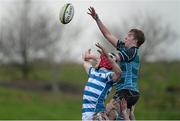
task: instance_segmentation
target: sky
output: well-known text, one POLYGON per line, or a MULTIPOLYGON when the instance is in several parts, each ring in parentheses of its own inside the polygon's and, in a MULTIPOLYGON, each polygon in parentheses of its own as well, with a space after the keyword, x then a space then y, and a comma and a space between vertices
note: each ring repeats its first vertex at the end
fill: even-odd
MULTIPOLYGON (((162 21, 169 23, 173 26, 173 29, 177 30, 177 32, 180 36, 180 14, 177 12, 180 11, 180 0, 90 0, 92 1, 84 0, 71 0, 70 2, 74 5, 75 9, 75 16, 72 21, 67 27, 71 27, 71 24, 76 24, 80 23, 84 25, 85 25, 85 31, 78 42, 76 46, 77 46, 74 50, 74 57, 77 57, 88 48, 94 48, 94 44, 97 40, 97 36, 95 36, 96 31, 99 35, 102 35, 99 31, 96 24, 90 16, 86 14, 88 6, 93 6, 96 10, 104 24, 108 26, 109 27, 113 25, 113 23, 116 23, 121 22, 121 19, 127 18, 134 13, 138 11, 145 13, 161 15, 164 20, 162 21), (82 47, 86 47, 87 48, 82 48, 82 47)), ((163 49, 164 55, 164 57, 170 59, 180 59, 180 50, 177 49, 180 45, 180 40, 172 40, 172 45, 166 49, 168 47, 164 46, 162 47, 161 52, 163 49)), ((48 4, 51 5, 55 8, 57 7, 55 6, 61 6, 61 2, 60 4, 58 0, 53 3, 48 4)), ((59 11, 58 9, 55 9, 54 10, 57 16, 59 11)), ((62 3, 66 3, 66 1, 61 1, 62 3)))
MULTIPOLYGON (((72 53, 70 53, 71 57, 78 61, 81 61, 81 54, 86 50, 92 47, 95 51, 94 45, 95 41, 96 43, 98 38, 97 39, 96 33, 100 35, 102 35, 101 34, 94 20, 87 14, 88 8, 89 6, 93 6, 96 10, 104 24, 108 26, 108 27, 113 25, 113 23, 117 23, 126 18, 134 13, 139 11, 143 13, 149 12, 147 13, 152 14, 157 14, 161 15, 165 22, 170 23, 180 36, 180 13, 179 15, 180 9, 180 0, 35 0, 34 2, 41 5, 42 4, 46 9, 47 7, 47 15, 50 10, 54 16, 54 17, 58 19, 55 21, 59 22, 59 13, 62 6, 66 3, 72 3, 75 9, 75 12, 73 20, 68 24, 63 26, 66 28, 67 37, 68 35, 68 31, 72 29, 70 28, 75 25, 78 26, 83 26, 83 31, 81 35, 78 39, 73 41, 77 41, 76 45, 73 49, 72 53)), ((168 52, 165 46, 161 48, 164 49, 164 56, 168 58, 176 59, 180 59, 180 48, 178 51, 178 47, 180 47, 180 40, 172 40, 172 44, 168 47, 168 52)), ((5 14, 6 14, 5 9, 7 7, 11 7, 17 4, 20 4, 17 2, 16 4, 12 4, 13 0, 0 0, 0 15, 5 14)), ((67 42, 68 44, 68 39, 67 42)))

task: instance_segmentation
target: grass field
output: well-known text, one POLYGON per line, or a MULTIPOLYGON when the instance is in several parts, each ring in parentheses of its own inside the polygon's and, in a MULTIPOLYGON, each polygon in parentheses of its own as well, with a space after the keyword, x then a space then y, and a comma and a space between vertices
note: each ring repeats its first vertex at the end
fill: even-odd
POLYGON ((61 93, 56 93, 38 92, 40 93, 18 90, 0 88, 0 96, 1 94, 0 103, 0 119, 19 119, 17 120, 24 119, 43 119, 41 120, 50 119, 80 119, 81 113, 81 105, 80 96, 74 95, 68 95, 61 93))
MULTIPOLYGON (((180 76, 179 74, 180 62, 175 62, 171 63, 147 63, 142 65, 141 71, 140 82, 141 97, 139 101, 136 106, 135 114, 137 119, 141 119, 145 120, 152 119, 159 120, 157 119, 171 120, 173 119, 180 120, 180 83, 180 76)), ((18 89, 12 89, 8 88, 0 87, 0 119, 50 119, 48 120, 55 119, 81 119, 81 105, 82 93, 78 94, 69 93, 63 92, 36 92, 32 90, 26 91, 18 89)), ((87 76, 81 65, 69 64, 65 64, 57 66, 58 80, 60 80, 76 86, 78 88, 83 89, 87 76), (68 74, 71 73, 71 75, 68 74)), ((46 67, 41 66, 41 67, 36 66, 33 71, 29 76, 29 80, 46 81, 52 81, 52 70, 46 67)), ((19 80, 22 74, 14 67, 1 66, 0 71, 0 80, 5 81, 12 81, 19 80)), ((112 94, 109 96, 112 97, 112 94)))

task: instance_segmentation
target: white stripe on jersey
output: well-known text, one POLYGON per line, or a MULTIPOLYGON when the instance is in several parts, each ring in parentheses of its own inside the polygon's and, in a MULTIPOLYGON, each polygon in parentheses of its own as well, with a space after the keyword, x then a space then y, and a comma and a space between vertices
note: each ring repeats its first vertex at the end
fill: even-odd
MULTIPOLYGON (((124 61, 125 60, 124 56, 120 50, 119 53, 120 53, 122 58, 123 58, 124 61)), ((121 58, 119 59, 123 60, 121 58)))
POLYGON ((92 120, 92 119, 94 112, 84 112, 86 113, 82 113, 82 119, 83 121, 92 120))
POLYGON ((97 98, 86 95, 83 95, 83 99, 86 99, 87 100, 96 102, 98 99, 97 98))
POLYGON ((95 108, 96 106, 96 104, 83 104, 83 108, 95 108))
POLYGON ((122 53, 124 53, 124 54, 128 59, 129 61, 129 57, 123 50, 122 53))
POLYGON ((99 95, 103 92, 97 89, 92 87, 86 86, 85 88, 85 92, 86 91, 92 92, 98 95, 99 95))
POLYGON ((93 69, 91 72, 91 74, 96 76, 99 77, 106 79, 106 74, 104 73, 98 73, 93 69), (102 76, 99 76, 100 75, 102 76))
POLYGON ((88 82, 90 82, 99 86, 105 87, 106 85, 106 83, 99 81, 95 80, 97 79, 89 78, 88 82))

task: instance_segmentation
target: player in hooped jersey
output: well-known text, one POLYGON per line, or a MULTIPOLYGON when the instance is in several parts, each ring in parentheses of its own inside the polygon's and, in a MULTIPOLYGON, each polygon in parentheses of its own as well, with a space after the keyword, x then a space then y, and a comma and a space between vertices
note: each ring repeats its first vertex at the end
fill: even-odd
POLYGON ((96 45, 101 51, 99 49, 100 55, 99 57, 98 57, 94 55, 88 50, 83 57, 84 63, 84 67, 86 71, 88 74, 88 80, 85 86, 85 88, 83 93, 83 97, 82 116, 82 120, 108 120, 108 118, 106 114, 106 108, 104 102, 112 87, 114 82, 119 78, 121 74, 121 70, 118 64, 112 59, 111 58, 103 47, 98 43, 96 45), (97 64, 93 67, 90 61, 93 59, 93 60, 97 60, 97 64))

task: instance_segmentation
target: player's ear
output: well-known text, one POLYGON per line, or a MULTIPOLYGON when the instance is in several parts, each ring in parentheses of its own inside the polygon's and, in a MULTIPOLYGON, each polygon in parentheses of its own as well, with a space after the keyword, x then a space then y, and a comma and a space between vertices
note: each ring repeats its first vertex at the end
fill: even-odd
POLYGON ((136 39, 134 39, 135 43, 138 43, 138 40, 136 39))

